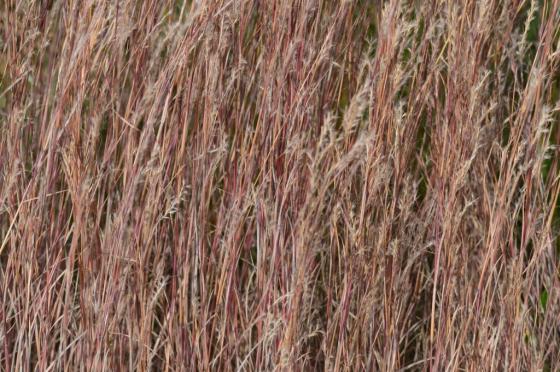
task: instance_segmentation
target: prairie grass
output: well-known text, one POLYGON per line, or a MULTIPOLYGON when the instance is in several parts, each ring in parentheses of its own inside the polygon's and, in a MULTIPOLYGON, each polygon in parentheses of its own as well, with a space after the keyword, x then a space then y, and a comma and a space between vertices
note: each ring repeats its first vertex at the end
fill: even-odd
POLYGON ((560 0, 348 0, 344 1, 304 0, 0 0, 0 370, 5 371, 313 371, 560 371, 560 201, 560 113, 560 0))

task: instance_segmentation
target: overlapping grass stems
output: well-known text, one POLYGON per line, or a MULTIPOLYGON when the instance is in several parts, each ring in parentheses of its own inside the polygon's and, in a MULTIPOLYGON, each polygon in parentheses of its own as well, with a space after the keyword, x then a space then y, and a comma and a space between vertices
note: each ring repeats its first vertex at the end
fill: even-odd
POLYGON ((220 371, 311 370, 560 371, 560 289, 559 196, 560 0, 415 1, 233 0, 172 1, 168 0, 2 0, 0 4, 0 360, 2 371, 99 371, 103 370, 220 371))

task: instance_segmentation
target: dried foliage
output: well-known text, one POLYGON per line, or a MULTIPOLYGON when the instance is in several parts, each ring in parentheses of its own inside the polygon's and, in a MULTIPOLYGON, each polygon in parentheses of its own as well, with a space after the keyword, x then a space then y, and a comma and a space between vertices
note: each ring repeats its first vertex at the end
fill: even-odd
POLYGON ((385 371, 556 371, 560 370, 560 201, 560 126, 560 0, 345 0, 114 0, 0 0, 0 364, 3 371, 149 371, 266 371, 270 370, 385 371))

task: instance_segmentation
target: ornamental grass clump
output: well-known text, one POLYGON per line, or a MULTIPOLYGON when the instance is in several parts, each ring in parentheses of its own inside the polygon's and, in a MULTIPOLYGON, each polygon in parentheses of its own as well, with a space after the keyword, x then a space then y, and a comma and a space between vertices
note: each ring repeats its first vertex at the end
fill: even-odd
POLYGON ((560 126, 560 0, 363 1, 280 0, 116 0, 2 0, 0 8, 0 370, 5 371, 409 371, 560 371, 560 126))

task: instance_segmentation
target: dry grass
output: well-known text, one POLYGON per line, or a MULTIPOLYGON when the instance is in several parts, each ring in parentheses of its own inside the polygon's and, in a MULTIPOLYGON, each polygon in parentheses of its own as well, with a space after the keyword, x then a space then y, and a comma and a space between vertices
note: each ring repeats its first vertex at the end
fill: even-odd
POLYGON ((422 0, 418 1, 230 0, 40 0, 0 0, 0 364, 3 371, 151 371, 265 371, 269 370, 386 371, 560 371, 560 218, 559 214, 560 0, 422 0))

